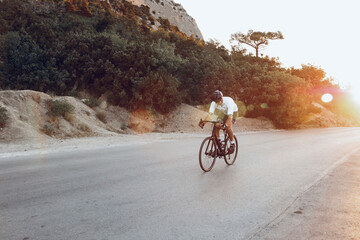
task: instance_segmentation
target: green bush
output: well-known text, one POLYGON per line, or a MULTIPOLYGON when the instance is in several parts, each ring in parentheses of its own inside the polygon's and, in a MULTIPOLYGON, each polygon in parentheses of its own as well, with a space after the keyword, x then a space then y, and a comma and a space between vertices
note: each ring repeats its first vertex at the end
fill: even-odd
POLYGON ((74 106, 69 103, 65 101, 55 100, 47 100, 46 103, 48 107, 48 112, 46 113, 50 116, 54 116, 58 117, 60 116, 64 117, 66 113, 72 113, 74 110, 74 106))
POLYGON ((54 134, 55 130, 54 125, 50 123, 46 123, 43 127, 43 129, 42 129, 44 133, 50 136, 54 134))
POLYGON ((84 103, 88 106, 92 108, 96 107, 100 105, 99 101, 95 98, 91 97, 91 98, 85 100, 84 103))
POLYGON ((9 119, 6 108, 2 107, 0 107, 0 128, 6 127, 5 126, 8 119, 9 119))
MULTIPOLYGON (((308 114, 314 111, 311 106, 312 102, 318 102, 319 97, 329 88, 336 92, 340 87, 333 84, 331 79, 324 79, 326 74, 322 69, 306 64, 300 69, 284 69, 278 59, 255 57, 243 50, 234 47, 231 52, 216 41, 205 42, 189 37, 182 33, 166 19, 157 19, 161 26, 155 31, 150 30, 154 20, 148 7, 132 5, 129 1, 109 1, 120 14, 115 17, 95 2, 89 1, 88 9, 93 13, 92 17, 83 16, 81 8, 84 1, 71 1, 74 9, 65 8, 62 0, 40 0, 35 4, 29 0, 2 0, 0 6, 0 89, 29 89, 61 95, 68 94, 79 98, 77 91, 86 91, 97 97, 107 92, 109 103, 125 107, 131 110, 141 107, 155 110, 161 113, 168 113, 181 103, 194 105, 209 104, 212 91, 220 88, 226 96, 230 96, 242 103, 239 107, 240 116, 253 117, 263 116, 268 117, 279 127, 291 128, 302 122, 308 114)), ((56 102, 49 102, 49 116, 65 116, 65 112, 72 112, 73 106, 56 102)), ((93 108, 100 104, 95 99, 87 99, 86 104, 93 108)), ((165 4, 159 0, 153 0, 159 4, 165 4)))
POLYGON ((144 107, 148 106, 160 113, 166 114, 173 110, 181 104, 181 97, 178 90, 179 82, 164 69, 160 68, 158 71, 149 73, 148 75, 140 80, 134 88, 136 93, 133 99, 133 105, 140 107, 144 107))
POLYGON ((80 92, 75 90, 72 90, 68 92, 67 95, 70 96, 77 98, 81 98, 82 97, 80 92))

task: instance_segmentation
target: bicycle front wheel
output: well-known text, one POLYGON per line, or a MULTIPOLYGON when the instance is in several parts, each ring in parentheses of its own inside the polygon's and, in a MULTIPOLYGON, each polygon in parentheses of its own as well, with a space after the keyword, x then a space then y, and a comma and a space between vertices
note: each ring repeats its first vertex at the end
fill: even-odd
POLYGON ((235 161, 237 157, 238 151, 238 142, 236 136, 234 136, 235 143, 235 147, 234 152, 230 153, 229 150, 230 146, 231 145, 229 137, 226 142, 225 154, 224 158, 227 165, 232 165, 235 161))
POLYGON ((217 155, 217 151, 216 146, 214 140, 210 137, 208 137, 204 139, 200 147, 199 156, 199 162, 200 166, 203 171, 208 172, 212 169, 215 163, 215 160, 217 155))

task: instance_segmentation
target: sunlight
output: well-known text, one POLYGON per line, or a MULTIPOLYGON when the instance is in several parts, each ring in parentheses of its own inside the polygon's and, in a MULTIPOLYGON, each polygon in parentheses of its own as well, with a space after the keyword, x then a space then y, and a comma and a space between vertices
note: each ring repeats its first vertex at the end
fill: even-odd
POLYGON ((327 93, 323 95, 322 95, 321 99, 324 103, 328 103, 332 101, 333 99, 333 98, 332 94, 328 93, 327 93))
POLYGON ((350 88, 350 93, 352 97, 352 98, 356 104, 360 104, 360 89, 358 88, 350 88))
POLYGON ((138 109, 134 111, 131 114, 129 121, 129 128, 136 133, 139 134, 149 133, 153 131, 155 127, 155 123, 154 118, 152 114, 149 110, 145 109, 138 109))

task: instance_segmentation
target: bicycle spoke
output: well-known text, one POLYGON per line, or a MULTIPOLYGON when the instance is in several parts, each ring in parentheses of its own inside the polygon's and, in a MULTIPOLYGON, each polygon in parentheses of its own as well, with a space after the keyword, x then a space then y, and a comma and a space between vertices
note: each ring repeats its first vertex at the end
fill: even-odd
POLYGON ((199 155, 199 159, 200 167, 201 167, 203 171, 207 172, 211 170, 215 163, 216 153, 216 148, 212 139, 212 138, 209 137, 205 139, 201 145, 199 155))
POLYGON ((230 140, 229 138, 227 142, 226 143, 226 147, 225 151, 226 151, 225 161, 227 165, 232 165, 235 161, 237 157, 238 151, 238 144, 237 139, 234 135, 235 144, 235 147, 234 152, 230 153, 228 151, 230 147, 230 140))

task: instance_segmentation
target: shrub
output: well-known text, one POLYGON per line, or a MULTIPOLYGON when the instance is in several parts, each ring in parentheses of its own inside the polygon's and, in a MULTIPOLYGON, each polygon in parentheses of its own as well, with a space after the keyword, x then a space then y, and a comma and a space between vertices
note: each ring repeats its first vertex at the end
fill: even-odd
POLYGON ((77 129, 81 131, 90 133, 91 131, 90 127, 88 125, 84 124, 79 124, 77 128, 77 129))
POLYGON ((69 91, 67 95, 70 96, 77 98, 81 98, 82 97, 80 92, 76 91, 77 90, 73 90, 69 91))
POLYGON ((44 133, 50 136, 54 134, 55 130, 54 125, 50 123, 46 123, 43 128, 44 129, 42 129, 44 133))
POLYGON ((84 102, 86 105, 92 108, 96 107, 100 105, 99 101, 95 98, 90 97, 92 98, 88 99, 87 98, 84 102))
POLYGON ((0 107, 0 128, 3 128, 5 126, 8 119, 9 118, 7 112, 6 108, 2 107, 0 107))
POLYGON ((170 111, 175 109, 181 102, 181 97, 178 90, 179 81, 175 78, 164 69, 162 68, 155 72, 150 73, 139 81, 137 87, 136 91, 134 91, 135 95, 133 100, 134 104, 139 106, 137 107, 149 107, 163 114, 169 113, 170 111))
MULTIPOLYGON (((166 19, 159 18, 159 31, 150 31, 150 24, 154 24, 154 18, 150 13, 150 9, 144 6, 138 7, 127 1, 110 1, 121 15, 115 17, 108 8, 102 7, 93 1, 79 1, 47 0, 38 1, 8 0, 0 0, 0 89, 29 89, 47 92, 53 96, 67 94, 80 98, 79 93, 70 89, 80 89, 98 96, 109 91, 108 99, 109 103, 126 107, 130 110, 146 107, 164 113, 168 113, 181 103, 197 105, 209 102, 209 97, 215 89, 221 88, 226 95, 243 101, 243 105, 239 106, 239 114, 249 117, 266 116, 277 122, 277 126, 290 127, 296 124, 305 117, 311 109, 312 102, 318 102, 319 94, 329 88, 340 89, 332 83, 331 79, 325 79, 325 72, 321 69, 308 64, 299 69, 283 69, 279 60, 252 56, 238 46, 233 46, 231 53, 217 41, 204 42, 182 33, 166 19), (297 86, 307 89, 300 94, 293 93, 297 86), (71 11, 67 13, 59 10, 58 5, 71 11), (296 79, 304 79, 302 83, 296 79)), ((63 115, 65 119, 72 119, 64 114, 64 107, 52 103, 49 112, 52 118, 63 115)), ((100 105, 95 99, 89 99, 85 103, 91 107, 100 105)), ((165 4, 163 0, 151 0, 160 6, 165 4)), ((175 4, 179 11, 185 11, 179 5, 175 4)), ((41 103, 41 98, 35 97, 34 101, 41 103)), ((151 12, 157 17, 156 11, 151 12)))
POLYGON ((74 110, 74 106, 69 103, 65 101, 55 100, 48 100, 46 101, 48 108, 48 112, 46 113, 50 116, 55 116, 57 117, 62 116, 64 117, 66 113, 72 113, 74 110))

